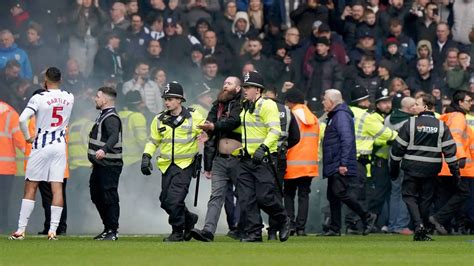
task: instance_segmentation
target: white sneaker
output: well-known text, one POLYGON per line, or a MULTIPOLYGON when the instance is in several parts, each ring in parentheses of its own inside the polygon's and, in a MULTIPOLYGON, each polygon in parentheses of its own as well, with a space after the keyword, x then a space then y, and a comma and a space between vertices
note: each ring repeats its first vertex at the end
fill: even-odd
POLYGON ((388 227, 389 226, 384 226, 386 225, 382 226, 381 231, 381 232, 386 234, 387 233, 389 232, 388 227))
POLYGON ((25 238, 25 232, 16 232, 12 233, 10 237, 7 239, 12 240, 24 240, 25 238))

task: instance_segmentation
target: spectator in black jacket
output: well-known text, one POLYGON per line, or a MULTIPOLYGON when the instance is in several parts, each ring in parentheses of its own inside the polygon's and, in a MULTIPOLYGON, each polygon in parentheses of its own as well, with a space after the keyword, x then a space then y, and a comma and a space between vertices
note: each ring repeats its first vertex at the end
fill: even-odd
POLYGON ((232 64, 228 64, 233 60, 231 54, 225 46, 219 44, 219 41, 216 32, 212 30, 207 30, 203 35, 203 40, 204 56, 208 56, 208 55, 212 56, 217 60, 219 68, 220 73, 224 75, 229 74, 232 68, 232 64))
POLYGON ((440 22, 439 10, 437 4, 433 2, 429 2, 426 6, 424 10, 424 16, 417 19, 415 25, 416 35, 415 42, 422 40, 427 40, 432 43, 436 41, 436 30, 439 20, 440 22))
POLYGON ((446 58, 447 51, 451 48, 457 48, 458 44, 454 41, 449 38, 450 32, 448 24, 442 22, 437 25, 436 34, 437 37, 435 42, 432 45, 432 54, 434 63, 434 67, 435 71, 439 71, 442 67, 442 65, 446 58))
POLYGON ((312 111, 322 115, 322 104, 321 100, 326 90, 333 89, 342 90, 344 79, 342 69, 333 55, 329 53, 330 42, 327 38, 321 37, 316 40, 316 53, 310 64, 312 69, 306 89, 305 93, 306 99, 308 102, 308 106, 312 111))
POLYGON ((106 46, 100 49, 97 53, 94 59, 94 74, 97 79, 102 80, 112 77, 121 80, 123 75, 121 55, 117 52, 120 46, 120 38, 118 35, 111 33, 107 38, 107 42, 106 46))
MULTIPOLYGON (((181 35, 177 35, 176 21, 171 18, 167 18, 164 23, 165 31, 165 36, 159 40, 162 50, 162 57, 169 73, 180 73, 181 65, 183 62, 187 62, 188 58, 190 58, 191 50, 192 46, 187 36, 181 35)), ((185 75, 185 72, 180 74, 185 75)), ((174 80, 176 77, 173 77, 174 80)))
POLYGON ((329 11, 327 7, 323 5, 319 4, 319 0, 310 0, 305 3, 301 3, 298 8, 290 13, 290 17, 294 24, 298 29, 303 39, 311 35, 313 22, 318 20, 324 23, 329 23, 329 11))
POLYGON ((248 54, 242 56, 240 66, 244 66, 242 65, 249 62, 252 63, 255 67, 256 71, 257 71, 262 74, 267 80, 268 76, 268 60, 266 56, 262 54, 262 42, 259 38, 255 37, 253 37, 249 39, 248 50, 248 54))
POLYGON ((404 79, 407 78, 409 72, 405 57, 401 56, 399 49, 400 45, 397 39, 393 37, 389 37, 385 42, 384 54, 384 58, 391 63, 391 72, 394 77, 400 77, 404 79))
POLYGON ((394 19, 396 19, 402 23, 403 24, 409 15, 409 9, 407 5, 404 5, 405 0, 389 0, 389 2, 390 6, 384 11, 380 12, 380 17, 379 24, 382 28, 384 36, 388 36, 390 33, 390 21, 394 19))
POLYGON ((25 50, 27 53, 32 67, 33 73, 33 79, 36 80, 40 79, 41 72, 45 71, 48 67, 57 65, 57 51, 55 51, 51 45, 47 45, 43 40, 42 35, 42 26, 35 22, 31 22, 28 27, 26 37, 27 42, 25 46, 25 50))
MULTIPOLYGON (((365 5, 361 2, 356 1, 350 6, 346 6, 340 18, 335 18, 336 28, 343 37, 344 40, 348 49, 352 49, 356 46, 358 38, 358 30, 364 23, 364 17, 365 5)), ((376 33, 372 33, 373 35, 376 33)))

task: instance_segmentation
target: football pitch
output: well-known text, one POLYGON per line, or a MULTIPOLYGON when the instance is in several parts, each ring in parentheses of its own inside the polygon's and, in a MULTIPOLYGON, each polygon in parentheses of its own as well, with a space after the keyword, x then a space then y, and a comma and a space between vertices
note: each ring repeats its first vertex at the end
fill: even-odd
POLYGON ((0 235, 0 265, 171 265, 287 265, 291 266, 304 265, 462 265, 474 265, 474 236, 434 236, 436 241, 430 242, 414 242, 410 236, 391 235, 345 236, 334 238, 310 236, 304 237, 291 237, 288 242, 241 243, 224 236, 218 236, 215 242, 205 243, 194 241, 179 243, 162 243, 163 236, 121 236, 117 242, 104 242, 92 241, 90 236, 62 236, 59 241, 47 241, 45 237, 29 236, 24 241, 8 241, 6 235, 0 235))

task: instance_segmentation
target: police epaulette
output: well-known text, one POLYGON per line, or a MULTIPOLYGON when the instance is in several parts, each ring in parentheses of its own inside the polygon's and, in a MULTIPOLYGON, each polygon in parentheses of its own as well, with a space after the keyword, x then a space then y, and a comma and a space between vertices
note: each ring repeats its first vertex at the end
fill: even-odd
POLYGON ((191 107, 186 108, 189 110, 187 111, 193 112, 197 111, 193 108, 191 107))

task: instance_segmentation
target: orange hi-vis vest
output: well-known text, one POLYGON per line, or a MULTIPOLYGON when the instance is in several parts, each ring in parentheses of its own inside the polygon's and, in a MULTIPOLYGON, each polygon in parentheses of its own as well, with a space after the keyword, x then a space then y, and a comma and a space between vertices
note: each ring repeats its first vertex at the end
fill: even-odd
MULTIPOLYGON (((474 178, 474 163, 471 156, 471 140, 473 137, 473 133, 467 122, 466 118, 464 113, 459 112, 453 112, 444 114, 439 117, 440 120, 444 121, 450 130, 453 138, 456 144, 456 157, 459 159, 466 158, 466 164, 464 168, 460 169, 461 176, 474 178)), ((443 167, 439 175, 442 176, 451 176, 447 163, 443 161, 443 167)))
MULTIPOLYGON (((24 160, 24 170, 26 171, 27 164, 29 157, 29 156, 31 153, 32 148, 32 144, 30 143, 26 143, 25 157, 24 160)), ((36 134, 35 117, 32 117, 29 122, 28 127, 29 132, 30 136, 34 136, 36 134)), ((69 164, 67 161, 64 176, 64 178, 69 178, 69 164)), ((68 153, 67 150, 67 144, 66 147, 66 157, 65 159, 67 160, 68 153)), ((66 132, 66 144, 68 141, 68 135, 66 132)))
POLYGON ((305 104, 297 104, 291 110, 297 120, 300 132, 300 141, 294 146, 287 151, 287 167, 284 179, 293 179, 301 177, 314 177, 318 176, 318 161, 319 139, 319 135, 320 131, 318 119, 309 109, 305 104))
POLYGON ((16 148, 20 150, 23 154, 25 151, 25 140, 23 135, 19 127, 19 116, 13 107, 2 101, 0 101, 0 170, 0 175, 15 175, 17 171, 16 156, 16 148))

